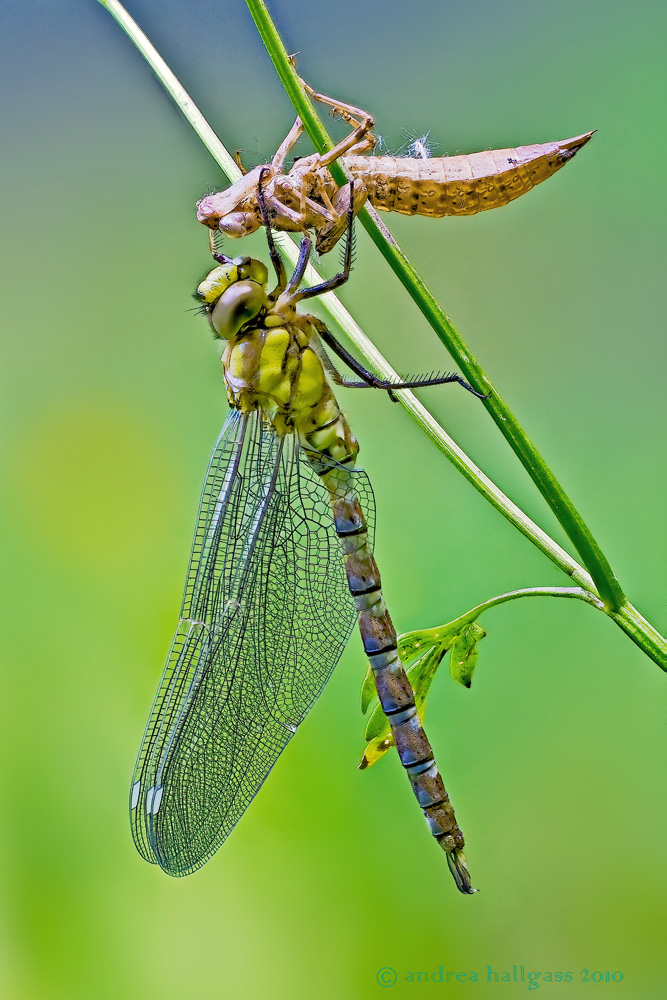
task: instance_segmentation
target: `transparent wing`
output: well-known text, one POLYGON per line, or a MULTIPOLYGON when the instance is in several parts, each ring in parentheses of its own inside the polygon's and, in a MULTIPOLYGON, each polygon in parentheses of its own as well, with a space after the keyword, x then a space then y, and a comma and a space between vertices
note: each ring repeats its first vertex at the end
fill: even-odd
MULTIPOLYGON (((209 465, 201 502, 180 621, 140 749, 131 790, 131 821, 134 840, 141 855, 174 876, 189 874, 205 863, 227 837, 323 688, 357 621, 330 512, 329 495, 292 438, 280 439, 264 428, 258 415, 233 413, 225 424, 209 465)), ((370 519, 373 511, 372 491, 364 473, 354 472, 355 486, 370 519)))

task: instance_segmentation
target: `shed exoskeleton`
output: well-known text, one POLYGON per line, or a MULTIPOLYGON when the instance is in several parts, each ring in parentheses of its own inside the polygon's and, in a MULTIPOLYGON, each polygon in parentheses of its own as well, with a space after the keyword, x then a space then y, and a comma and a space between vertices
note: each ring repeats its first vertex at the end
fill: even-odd
POLYGON ((287 173, 285 168, 286 158, 304 129, 298 117, 270 163, 254 167, 226 190, 206 196, 197 203, 197 220, 232 237, 244 236, 258 229, 263 221, 257 195, 258 176, 263 173, 265 202, 272 228, 291 232, 315 231, 317 252, 328 253, 345 231, 347 210, 351 202, 355 215, 367 200, 378 210, 437 217, 471 215, 509 203, 553 175, 590 139, 594 132, 559 141, 447 157, 383 156, 367 155, 374 149, 373 118, 361 109, 316 92, 302 81, 311 97, 328 105, 353 127, 349 135, 328 152, 299 158, 287 173), (335 160, 340 160, 354 183, 339 188, 328 169, 335 160))

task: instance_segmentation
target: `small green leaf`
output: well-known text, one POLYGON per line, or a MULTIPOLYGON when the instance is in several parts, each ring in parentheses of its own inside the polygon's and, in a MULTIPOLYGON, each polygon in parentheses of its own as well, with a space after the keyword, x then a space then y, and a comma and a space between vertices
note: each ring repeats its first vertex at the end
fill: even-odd
POLYGON ((426 698, 437 669, 447 651, 447 647, 436 646, 429 649, 406 671, 415 695, 415 704, 422 721, 425 708, 426 698))
POLYGON ((463 629, 457 637, 452 647, 450 671, 453 679, 469 689, 478 656, 477 643, 487 634, 480 626, 473 622, 463 629))
POLYGON ((449 624, 433 628, 413 631, 398 636, 398 651, 399 657, 404 664, 408 662, 416 656, 422 654, 433 646, 444 646, 443 654, 449 648, 456 637, 456 633, 449 624))
POLYGON ((378 704, 366 725, 365 736, 367 743, 359 768, 364 769, 376 763, 394 744, 389 723, 379 703, 378 704))
POLYGON ((369 664, 362 686, 361 693, 361 708, 362 714, 366 714, 367 710, 373 699, 377 698, 377 694, 372 670, 369 664))
POLYGON ((379 736, 369 742, 365 750, 361 761, 359 765, 359 769, 365 769, 371 766, 379 760, 394 744, 393 738, 390 733, 386 738, 379 736))
POLYGON ((390 734, 390 726, 379 702, 371 715, 366 726, 364 737, 367 743, 378 737, 384 737, 390 734))

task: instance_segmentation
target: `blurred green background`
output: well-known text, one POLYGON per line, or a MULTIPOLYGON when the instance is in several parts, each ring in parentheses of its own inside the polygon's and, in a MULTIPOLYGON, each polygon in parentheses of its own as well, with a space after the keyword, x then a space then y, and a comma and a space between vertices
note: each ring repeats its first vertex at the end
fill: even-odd
MULTIPOLYGON (((126 803, 131 767, 176 621, 201 481, 226 405, 214 344, 188 296, 208 265, 205 232, 194 222, 193 202, 222 181, 218 170, 109 15, 94 1, 5 0, 2 10, 3 421, 4 650, 2 997, 23 1000, 136 997, 364 998, 382 994, 378 969, 397 971, 389 996, 422 995, 409 974, 475 971, 481 981, 440 983, 450 997, 520 995, 527 983, 486 983, 487 971, 572 971, 573 982, 539 986, 550 997, 664 997, 664 717, 665 677, 610 621, 577 602, 520 601, 488 613, 478 669, 470 692, 439 676, 430 700, 428 727, 466 838, 476 897, 458 895, 394 758, 359 773, 363 726, 357 702, 365 665, 356 634, 325 693, 223 850, 197 875, 174 881, 139 859, 130 840, 126 803), (582 969, 624 973, 623 982, 580 983, 582 969)), ((571 165, 518 203, 468 220, 386 219, 578 505, 635 604, 664 631, 664 451, 665 5, 657 2, 424 0, 418 5, 274 0, 270 8, 304 76, 318 88, 371 109, 389 147, 430 128, 439 155, 600 132, 571 165)), ((389 605, 399 630, 440 624, 496 592, 529 585, 566 585, 567 581, 474 492, 384 395, 346 393, 343 399, 378 497, 377 554, 389 605)), ((230 147, 241 146, 250 161, 270 157, 294 118, 241 0, 137 0, 129 7, 230 147)), ((342 298, 401 372, 449 367, 441 347, 360 231, 356 271, 342 298)), ((423 391, 428 405, 486 472, 560 540, 560 533, 479 404, 455 387, 423 391)), ((255 236, 245 250, 265 254, 255 236)))

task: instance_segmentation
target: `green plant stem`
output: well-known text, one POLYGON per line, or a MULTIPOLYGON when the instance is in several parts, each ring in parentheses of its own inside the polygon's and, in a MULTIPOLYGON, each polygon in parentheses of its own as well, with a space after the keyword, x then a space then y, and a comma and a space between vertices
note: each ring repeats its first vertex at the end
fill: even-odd
POLYGON ((525 588, 503 593, 485 601, 466 612, 458 618, 446 624, 447 632, 453 633, 476 620, 481 614, 491 608, 516 599, 528 597, 546 597, 555 598, 578 599, 590 604, 599 610, 605 611, 603 602, 588 590, 583 588, 568 588, 543 587, 539 588, 525 588))
POLYGON ((570 588, 540 587, 542 588, 524 588, 498 595, 472 608, 456 619, 446 624, 448 632, 453 632, 476 620, 484 612, 490 608, 519 598, 530 597, 544 597, 578 599, 583 601, 604 612, 615 621, 635 643, 641 637, 640 647, 659 665, 665 670, 665 640, 654 628, 631 604, 627 603, 617 612, 609 613, 600 599, 588 589, 580 587, 570 588))
POLYGON ((231 181, 235 181, 241 177, 240 169, 185 89, 147 37, 118 0, 98 0, 105 7, 137 48, 203 143, 231 181))
POLYGON ((667 641, 640 613, 631 603, 627 602, 616 612, 610 613, 610 616, 629 637, 652 659, 664 670, 667 671, 667 641))
MULTIPOLYGON (((473 387, 487 395, 485 406, 579 553, 608 609, 616 612, 625 602, 625 596, 608 562, 587 526, 558 481, 490 381, 418 273, 384 225, 380 224, 375 211, 366 210, 359 214, 360 221, 388 263, 473 387)), ((334 145, 303 89, 280 36, 262 0, 245 0, 277 72, 312 142, 320 154, 334 145)))
MULTIPOLYGON (((503 493, 471 460, 410 391, 402 389, 397 395, 410 414, 433 442, 478 491, 511 523, 556 565, 591 595, 589 602, 599 607, 599 599, 592 577, 580 564, 503 493)), ((117 0, 98 0, 110 13, 137 48, 228 178, 234 182, 240 175, 237 165, 190 97, 142 31, 117 0)), ((320 299, 360 353, 381 376, 398 381, 398 375, 332 292, 320 299)), ((634 642, 663 669, 667 671, 667 641, 626 601, 621 608, 610 615, 634 642)), ((309 111, 319 123, 285 52, 285 73, 293 78, 291 90, 296 93, 294 102, 305 122, 309 111)), ((284 233, 275 233, 275 240, 288 258, 294 263, 298 255, 298 248, 284 233)), ((317 284, 323 279, 310 264, 305 275, 309 284, 317 284)), ((329 141, 322 126, 322 135, 329 141)))

